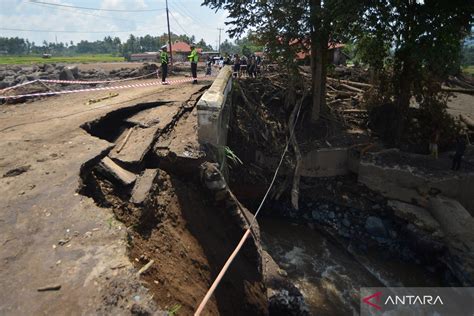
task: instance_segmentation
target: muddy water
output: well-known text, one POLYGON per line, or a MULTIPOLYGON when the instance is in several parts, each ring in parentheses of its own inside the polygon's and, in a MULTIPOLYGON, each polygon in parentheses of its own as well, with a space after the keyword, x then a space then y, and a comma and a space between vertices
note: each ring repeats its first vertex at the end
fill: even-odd
POLYGON ((282 219, 266 218, 261 218, 259 222, 261 227, 264 248, 287 273, 289 279, 300 290, 303 295, 312 315, 347 315, 358 314, 359 291, 360 287, 391 286, 442 286, 441 276, 435 275, 415 263, 405 263, 393 258, 384 258, 383 249, 370 252, 363 255, 354 254, 351 250, 335 242, 326 235, 305 225, 290 223, 282 219))

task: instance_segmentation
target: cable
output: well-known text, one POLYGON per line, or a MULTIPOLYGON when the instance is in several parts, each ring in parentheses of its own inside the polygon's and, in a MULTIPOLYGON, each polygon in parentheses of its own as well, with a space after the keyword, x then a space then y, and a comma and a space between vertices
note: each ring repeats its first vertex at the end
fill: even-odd
POLYGON ((57 7, 53 7, 34 2, 28 2, 31 4, 45 8, 59 10, 72 13, 81 15, 98 17, 103 18, 115 20, 138 23, 139 21, 125 19, 107 16, 97 15, 97 14, 81 12, 73 9, 57 7))
POLYGON ((35 3, 37 3, 51 6, 55 6, 72 8, 86 10, 100 11, 119 12, 143 12, 160 11, 165 10, 165 8, 145 9, 126 10, 116 9, 106 9, 96 8, 86 7, 67 5, 54 3, 38 1, 36 0, 30 0, 30 2, 35 3))
POLYGON ((272 188, 278 174, 280 168, 289 146, 290 141, 293 136, 297 120, 298 120, 303 102, 300 102, 298 108, 297 114, 288 139, 279 163, 275 171, 271 182, 249 226, 243 236, 234 250, 227 260, 223 267, 216 278, 203 299, 196 310, 194 316, 199 316, 205 307, 209 299, 210 299, 230 265, 236 256, 239 252, 244 243, 250 234, 252 228, 260 211, 272 188))
POLYGON ((7 28, 0 28, 0 30, 12 31, 29 32, 33 32, 54 33, 85 33, 83 34, 91 33, 89 34, 97 33, 101 34, 102 33, 131 33, 136 32, 151 31, 151 29, 147 30, 137 30, 117 31, 109 31, 111 30, 105 31, 76 31, 56 30, 41 30, 35 29, 37 30, 27 29, 7 28))
POLYGON ((170 10, 169 12, 170 14, 173 19, 176 23, 190 39, 192 37, 186 32, 185 28, 183 28, 176 18, 174 16, 170 10))
MULTIPOLYGON (((204 25, 204 28, 208 28, 214 30, 214 27, 212 27, 201 21, 199 21, 190 14, 189 14, 182 9, 182 7, 175 6, 175 4, 173 4, 174 9, 176 10, 181 14, 190 18, 191 20, 202 28, 204 25)), ((178 4, 177 2, 176 4, 178 4)))

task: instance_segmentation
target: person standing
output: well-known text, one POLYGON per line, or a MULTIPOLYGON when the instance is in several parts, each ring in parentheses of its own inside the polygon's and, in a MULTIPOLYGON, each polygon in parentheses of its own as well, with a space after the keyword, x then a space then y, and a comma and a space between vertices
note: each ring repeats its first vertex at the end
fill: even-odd
POLYGON ((207 58, 206 67, 206 76, 211 76, 212 72, 212 61, 211 57, 209 57, 207 58))
POLYGON ((452 166, 452 170, 457 171, 460 169, 462 158, 466 150, 466 144, 465 139, 463 136, 459 135, 456 140, 456 149, 455 153, 453 157, 452 166))
POLYGON ((191 63, 191 69, 193 80, 193 84, 197 84, 197 65, 199 57, 197 51, 195 47, 195 45, 191 45, 191 53, 188 57, 188 58, 191 63))
POLYGON ((234 76, 235 78, 239 77, 240 79, 240 67, 241 63, 240 58, 238 54, 235 54, 234 57, 234 76))
POLYGON ((168 72, 168 66, 169 58, 166 47, 165 46, 162 50, 160 57, 161 57, 161 61, 162 79, 162 84, 168 84, 167 80, 166 80, 168 72))

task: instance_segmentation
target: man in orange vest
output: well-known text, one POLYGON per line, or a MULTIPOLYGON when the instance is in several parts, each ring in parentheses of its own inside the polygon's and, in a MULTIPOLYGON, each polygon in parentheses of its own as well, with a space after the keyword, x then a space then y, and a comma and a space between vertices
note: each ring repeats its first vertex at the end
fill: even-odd
POLYGON ((197 65, 199 57, 199 56, 195 47, 195 45, 191 45, 191 53, 188 57, 188 58, 191 63, 191 69, 193 80, 193 84, 197 84, 197 65))

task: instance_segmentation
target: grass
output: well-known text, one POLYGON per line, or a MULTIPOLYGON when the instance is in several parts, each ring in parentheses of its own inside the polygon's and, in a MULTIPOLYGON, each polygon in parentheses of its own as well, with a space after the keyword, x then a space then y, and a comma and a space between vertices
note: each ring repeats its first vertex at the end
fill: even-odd
POLYGON ((109 54, 83 54, 85 55, 67 56, 55 56, 48 58, 43 58, 40 56, 0 56, 0 64, 6 65, 13 64, 19 64, 26 65, 24 64, 61 63, 77 63, 100 62, 117 62, 124 61, 124 57, 119 57, 113 56, 109 54))
POLYGON ((470 65, 470 66, 463 67, 462 71, 464 71, 462 72, 468 75, 473 76, 474 76, 474 65, 470 65))

